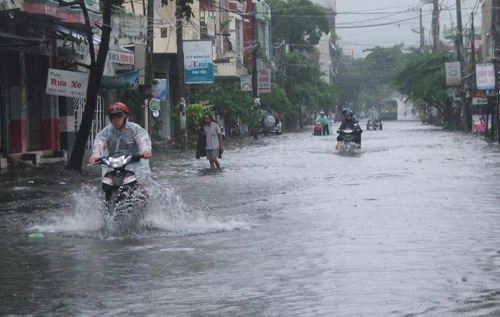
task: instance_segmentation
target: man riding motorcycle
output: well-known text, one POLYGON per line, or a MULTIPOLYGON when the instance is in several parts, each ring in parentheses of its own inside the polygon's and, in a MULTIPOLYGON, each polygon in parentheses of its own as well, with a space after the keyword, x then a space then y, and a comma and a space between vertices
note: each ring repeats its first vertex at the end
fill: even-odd
POLYGON ((337 141, 336 148, 337 150, 343 140, 343 136, 341 132, 344 130, 352 130, 356 132, 354 142, 360 146, 361 146, 361 133, 363 132, 359 125, 358 121, 354 118, 354 115, 352 111, 348 109, 344 109, 342 112, 344 119, 341 124, 337 132, 340 135, 337 137, 337 141))
POLYGON ((376 124, 380 124, 380 119, 378 111, 373 107, 372 107, 369 112, 369 124, 367 124, 372 126, 372 127, 376 124))
MULTIPOLYGON (((151 173, 148 159, 152 157, 152 150, 151 140, 147 131, 138 124, 128 121, 128 117, 129 109, 123 102, 115 102, 109 106, 107 113, 111 124, 102 129, 96 136, 93 144, 92 155, 89 160, 89 164, 93 164, 99 158, 115 154, 115 153, 134 154, 142 154, 144 158, 136 163, 130 163, 126 169, 134 172, 139 183, 143 186, 145 182, 151 173)), ((103 175, 113 169, 103 166, 103 175)))
POLYGON ((376 111, 375 107, 372 107, 369 112, 369 117, 372 122, 379 121, 379 114, 377 110, 376 111))

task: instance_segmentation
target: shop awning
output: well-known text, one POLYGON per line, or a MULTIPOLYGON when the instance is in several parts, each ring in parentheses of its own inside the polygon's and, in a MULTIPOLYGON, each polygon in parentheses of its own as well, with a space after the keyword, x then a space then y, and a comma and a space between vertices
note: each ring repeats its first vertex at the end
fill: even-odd
MULTIPOLYGON (((107 61, 117 64, 134 65, 134 52, 130 50, 123 48, 118 45, 110 43, 109 46, 109 50, 107 58, 107 61)), ((56 30, 60 33, 65 36, 69 35, 71 33, 76 39, 86 40, 86 36, 82 35, 82 34, 59 25, 57 25, 56 30)), ((90 55, 90 50, 89 46, 82 41, 80 44, 74 43, 75 53, 85 55, 90 55)), ((95 49, 97 50, 101 41, 100 37, 94 34, 93 39, 95 49)))
POLYGON ((7 46, 11 47, 16 46, 35 46, 40 44, 50 42, 47 40, 41 39, 39 38, 27 37, 14 34, 2 31, 0 31, 0 46, 7 46))

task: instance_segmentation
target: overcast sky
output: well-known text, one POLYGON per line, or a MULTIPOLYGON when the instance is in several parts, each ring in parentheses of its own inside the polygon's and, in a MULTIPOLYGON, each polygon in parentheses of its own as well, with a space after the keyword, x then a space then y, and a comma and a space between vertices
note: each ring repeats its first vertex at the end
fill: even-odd
MULTIPOLYGON (((336 0, 337 18, 336 22, 337 32, 340 38, 339 43, 346 53, 353 51, 358 58, 367 55, 361 51, 367 48, 377 46, 392 46, 398 43, 403 43, 407 46, 419 46, 420 40, 419 34, 413 32, 419 30, 419 8, 422 7, 423 22, 426 43, 432 43, 431 30, 431 24, 432 4, 424 4, 419 0, 336 0), (373 26, 380 24, 388 24, 383 26, 373 26)), ((470 28, 470 15, 473 9, 475 13, 474 23, 476 27, 480 26, 481 5, 480 0, 462 0, 462 21, 464 28, 470 28)), ((441 31, 446 27, 456 26, 456 0, 440 0, 442 8, 440 17, 441 31)), ((324 6, 333 7, 335 0, 319 0, 313 1, 324 6)))

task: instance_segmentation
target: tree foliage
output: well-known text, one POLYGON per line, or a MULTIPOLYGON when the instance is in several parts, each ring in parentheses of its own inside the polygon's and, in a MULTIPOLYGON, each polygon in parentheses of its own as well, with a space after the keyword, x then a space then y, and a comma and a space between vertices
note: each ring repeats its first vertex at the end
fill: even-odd
POLYGON ((275 73, 275 83, 279 84, 285 91, 290 102, 294 105, 297 112, 300 107, 305 107, 312 110, 316 110, 320 107, 326 111, 332 108, 336 102, 336 90, 326 83, 322 78, 323 75, 316 62, 310 60, 298 52, 279 54, 276 60, 277 67, 275 73))
MULTIPOLYGON (((233 83, 217 82, 217 83, 193 87, 190 96, 191 102, 197 102, 210 105, 216 114, 230 120, 238 118, 245 124, 250 125, 256 124, 260 118, 254 107, 254 97, 248 92, 241 91, 239 83, 233 83)), ((259 95, 261 102, 261 108, 277 111, 284 118, 291 120, 297 118, 298 111, 288 99, 286 92, 276 84, 272 85, 271 93, 267 93, 259 95)))
POLYGON ((202 105, 198 104, 189 104, 186 109, 186 123, 188 131, 188 134, 196 133, 197 132, 197 128, 200 123, 204 117, 204 109, 202 105))
POLYGON ((261 104, 261 108, 278 112, 282 121, 286 123, 288 129, 294 128, 294 124, 297 120, 299 116, 298 108, 293 105, 289 100, 285 90, 276 84, 272 84, 271 93, 260 94, 261 104))
POLYGON ((255 122, 256 118, 255 112, 253 110, 254 99, 250 93, 241 91, 240 84, 236 82, 226 83, 228 82, 216 82, 212 84, 200 85, 193 87, 189 98, 191 102, 206 104, 212 105, 215 112, 219 115, 226 118, 234 118, 239 117, 244 123, 251 124, 255 122))
POLYGON ((408 95, 411 100, 421 100, 426 103, 431 104, 443 113, 447 114, 451 105, 451 100, 447 91, 445 69, 445 63, 455 60, 453 54, 446 52, 439 51, 434 53, 430 53, 422 55, 418 54, 411 54, 406 62, 402 67, 398 69, 394 78, 394 82, 399 91, 408 95))
POLYGON ((314 46, 318 44, 323 33, 327 34, 329 31, 329 24, 328 15, 324 8, 308 0, 292 0, 288 1, 276 0, 268 0, 267 2, 272 9, 272 24, 273 28, 272 35, 272 39, 273 43, 280 43, 284 42, 290 45, 291 51, 298 50, 312 51, 314 46))
POLYGON ((352 59, 343 55, 338 71, 338 79, 336 83, 339 93, 339 102, 342 106, 347 105, 353 105, 359 109, 378 105, 380 101, 391 96, 394 93, 395 87, 393 80, 395 74, 395 70, 405 62, 405 55, 400 44, 392 47, 375 47, 369 50, 370 53, 363 59, 352 59))

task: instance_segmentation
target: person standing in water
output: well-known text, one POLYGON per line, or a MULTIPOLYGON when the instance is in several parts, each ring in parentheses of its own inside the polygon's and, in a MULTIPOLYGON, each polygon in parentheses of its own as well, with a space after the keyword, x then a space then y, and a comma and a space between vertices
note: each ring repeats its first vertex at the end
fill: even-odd
POLYGON ((222 171, 218 159, 223 151, 223 142, 222 131, 220 126, 216 121, 215 123, 212 116, 209 112, 204 115, 204 123, 201 128, 201 132, 205 135, 206 141, 206 156, 210 163, 210 168, 212 172, 216 170, 222 171))

